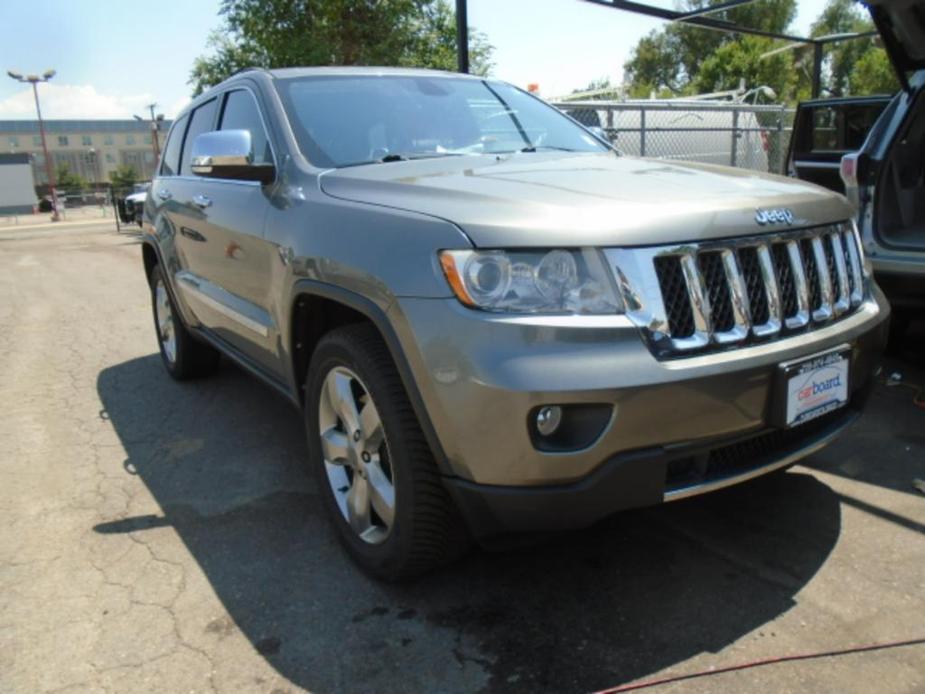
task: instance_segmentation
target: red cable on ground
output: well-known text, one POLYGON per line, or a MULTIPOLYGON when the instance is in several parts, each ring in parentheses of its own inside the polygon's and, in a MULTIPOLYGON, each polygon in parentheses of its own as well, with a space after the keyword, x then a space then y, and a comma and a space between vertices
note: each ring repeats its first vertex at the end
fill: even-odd
POLYGON ((881 650, 907 646, 925 645, 925 638, 917 638, 908 640, 866 645, 828 651, 783 656, 752 661, 740 664, 647 681, 622 685, 598 691, 594 694, 615 694, 649 688, 682 681, 785 662, 814 659, 881 650))

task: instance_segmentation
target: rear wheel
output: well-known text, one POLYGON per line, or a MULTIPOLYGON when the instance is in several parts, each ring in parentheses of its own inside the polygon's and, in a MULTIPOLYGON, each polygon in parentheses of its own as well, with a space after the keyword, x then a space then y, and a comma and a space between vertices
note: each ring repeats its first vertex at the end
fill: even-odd
POLYGON ((431 453, 388 350, 373 325, 361 324, 335 329, 321 340, 312 358, 306 382, 306 421, 310 460, 327 512, 348 552, 363 569, 377 577, 394 580, 418 575, 461 554, 468 545, 468 538, 454 504, 442 484, 431 453))
POLYGON ((212 374, 218 366, 219 352, 212 347, 195 339, 186 327, 177 311, 166 285, 160 266, 156 265, 152 270, 150 280, 154 320, 161 357, 167 371, 176 380, 187 380, 212 374))

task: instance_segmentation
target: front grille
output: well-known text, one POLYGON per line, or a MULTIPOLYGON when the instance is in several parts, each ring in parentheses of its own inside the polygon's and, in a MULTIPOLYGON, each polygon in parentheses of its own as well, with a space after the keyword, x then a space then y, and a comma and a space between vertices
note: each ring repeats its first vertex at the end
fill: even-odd
POLYGON ((761 274, 757 250, 753 247, 746 247, 738 250, 738 259, 745 280, 752 321, 759 325, 767 323, 770 316, 768 302, 763 280, 761 274))
POLYGON ((674 334, 683 337, 693 334, 694 330, 693 313, 690 302, 686 300, 687 294, 687 287, 679 257, 663 256, 654 259, 660 289, 665 301, 665 305, 668 312, 667 319, 674 334))
POLYGON ((725 280, 725 272, 720 252, 712 251, 698 254, 700 272, 707 290, 707 297, 710 304, 712 321, 715 331, 726 332, 733 329, 735 323, 729 285, 725 280))
POLYGON ((811 239, 805 238, 800 240, 800 250, 803 261, 804 267, 809 293, 809 305, 812 311, 817 311, 821 306, 822 300, 820 286, 820 280, 821 276, 818 270, 811 239))
POLYGON ((818 327, 843 316, 859 306, 863 299, 864 278, 861 269, 861 253, 854 233, 846 223, 761 236, 663 247, 610 250, 607 254, 616 271, 627 306, 627 315, 640 327, 658 358, 668 358, 771 339, 818 327))
POLYGON ((797 315, 798 309, 797 291, 792 270, 792 264, 789 258, 787 243, 774 243, 773 248, 773 261, 782 303, 784 317, 792 317, 797 315))

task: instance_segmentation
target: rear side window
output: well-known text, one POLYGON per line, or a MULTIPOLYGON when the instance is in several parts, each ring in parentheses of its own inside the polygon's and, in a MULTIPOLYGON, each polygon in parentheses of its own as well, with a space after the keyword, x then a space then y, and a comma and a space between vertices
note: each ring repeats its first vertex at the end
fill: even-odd
POLYGON ((172 129, 164 150, 160 171, 160 176, 174 176, 178 174, 180 166, 180 156, 184 134, 188 121, 188 116, 184 116, 177 120, 172 129))
POLYGON ((198 107, 193 111, 181 155, 182 159, 180 174, 184 176, 192 175, 191 164, 193 144, 195 137, 203 133, 213 130, 217 106, 217 99, 212 99, 198 107))
POLYGON ((272 157, 268 137, 262 122, 257 104, 252 94, 245 90, 236 90, 229 93, 226 98, 221 121, 220 130, 248 130, 251 134, 252 144, 255 164, 272 164, 272 157))

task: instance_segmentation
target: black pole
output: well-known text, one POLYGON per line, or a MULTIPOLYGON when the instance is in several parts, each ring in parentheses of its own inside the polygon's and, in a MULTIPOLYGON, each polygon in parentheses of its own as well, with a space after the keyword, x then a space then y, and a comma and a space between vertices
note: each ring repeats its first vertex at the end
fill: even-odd
POLYGON ((819 98, 821 91, 821 80, 823 57, 823 44, 820 42, 814 42, 813 47, 813 62, 812 85, 812 98, 819 98))
POLYGON ((469 66, 468 33, 467 8, 467 0, 456 0, 457 47, 458 49, 458 71, 462 73, 469 73, 469 66))

